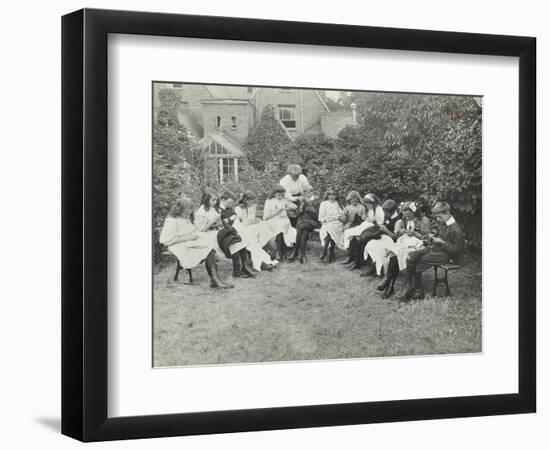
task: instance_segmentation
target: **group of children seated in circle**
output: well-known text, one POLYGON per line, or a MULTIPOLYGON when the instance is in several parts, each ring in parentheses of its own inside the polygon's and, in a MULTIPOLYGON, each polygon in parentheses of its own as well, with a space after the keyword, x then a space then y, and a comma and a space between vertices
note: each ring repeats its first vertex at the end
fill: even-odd
POLYGON ((394 285, 400 271, 406 270, 406 287, 400 296, 401 300, 421 299, 425 296, 421 272, 434 265, 460 261, 464 243, 463 232, 451 214, 450 207, 446 202, 439 202, 430 210, 426 202, 406 202, 399 205, 390 198, 381 203, 375 194, 370 193, 362 197, 355 191, 350 191, 343 206, 336 190, 328 189, 319 205, 310 187, 290 198, 282 180, 265 203, 261 219, 257 213, 257 196, 249 190, 238 197, 227 191, 220 195, 213 191, 205 191, 198 209, 190 198, 183 197, 176 201, 166 219, 159 239, 177 258, 182 268, 191 269, 204 261, 212 287, 222 289, 233 288, 234 284, 224 280, 219 276, 216 258, 224 256, 232 260, 234 278, 250 278, 263 271, 269 271, 282 262, 299 260, 301 264, 307 261, 307 243, 312 233, 318 231, 322 249, 320 259, 327 263, 335 262, 335 247, 347 251, 348 259, 341 264, 348 265, 351 270, 361 269, 361 276, 376 275, 385 277, 377 288, 386 299, 395 293, 394 285), (430 211, 438 223, 435 231, 429 217, 430 211))

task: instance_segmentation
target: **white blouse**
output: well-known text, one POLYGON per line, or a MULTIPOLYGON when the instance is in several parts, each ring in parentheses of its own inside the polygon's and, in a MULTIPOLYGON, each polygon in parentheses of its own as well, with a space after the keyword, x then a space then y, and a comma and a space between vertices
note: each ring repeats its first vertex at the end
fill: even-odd
POLYGON ((211 208, 207 211, 205 209, 203 204, 194 212, 194 223, 197 229, 202 232, 207 231, 208 225, 220 220, 220 215, 215 208, 211 208))
POLYGON ((256 204, 246 207, 239 206, 235 207, 235 212, 238 220, 245 225, 252 224, 256 222, 256 204))
POLYGON ((385 219, 385 215, 383 210, 381 206, 376 206, 375 211, 371 209, 367 209, 367 216, 366 220, 374 224, 381 225, 384 223, 385 219))
POLYGON ((339 204, 335 201, 326 200, 321 203, 319 209, 319 221, 322 223, 326 223, 333 222, 339 220, 343 217, 343 211, 339 204))
POLYGON ((165 220, 159 239, 160 243, 161 243, 167 246, 173 245, 181 237, 186 235, 190 235, 197 231, 195 226, 191 223, 189 219, 169 217, 168 216, 165 220))
POLYGON ((289 207, 287 200, 283 198, 283 199, 279 200, 275 198, 272 198, 267 200, 264 206, 263 215, 263 220, 269 220, 268 217, 272 219, 279 217, 287 217, 287 207, 289 207), (278 212, 274 217, 273 215, 277 210, 278 212))
POLYGON ((293 180, 291 176, 287 174, 280 180, 280 184, 285 190, 285 197, 289 200, 294 200, 294 197, 302 195, 304 191, 312 189, 305 175, 301 174, 299 176, 296 180, 293 180))

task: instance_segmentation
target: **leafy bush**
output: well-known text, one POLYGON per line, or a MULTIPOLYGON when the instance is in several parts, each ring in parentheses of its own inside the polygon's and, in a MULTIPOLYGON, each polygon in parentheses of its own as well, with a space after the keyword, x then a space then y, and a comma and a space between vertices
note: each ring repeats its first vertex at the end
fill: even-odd
POLYGON ((464 225, 470 241, 476 246, 480 245, 481 229, 481 124, 481 108, 473 97, 366 93, 354 93, 360 119, 359 127, 348 127, 340 132, 337 146, 347 153, 352 160, 333 173, 333 183, 345 190, 354 189, 364 192, 372 191, 384 198, 393 198, 398 201, 414 199, 422 195, 434 200, 444 200, 450 203, 454 213, 464 225))
POLYGON ((220 191, 229 190, 238 195, 247 189, 257 193, 260 205, 265 201, 284 174, 289 163, 299 163, 317 192, 322 195, 329 186, 339 190, 343 196, 352 189, 361 193, 374 192, 382 199, 391 198, 399 202, 414 199, 423 196, 432 201, 443 200, 450 202, 454 214, 463 226, 471 243, 479 247, 481 240, 481 108, 473 97, 354 92, 346 101, 356 103, 359 122, 357 126, 348 126, 341 131, 336 139, 320 134, 301 135, 292 141, 276 117, 274 109, 270 106, 264 108, 257 126, 250 133, 243 146, 246 158, 238 162, 241 168, 238 183, 219 184, 215 160, 209 160, 205 152, 177 120, 179 98, 175 92, 168 89, 159 92, 160 106, 154 131, 154 183, 153 194, 155 227, 160 227, 169 208, 175 199, 183 193, 198 202, 202 191, 207 187, 220 191))

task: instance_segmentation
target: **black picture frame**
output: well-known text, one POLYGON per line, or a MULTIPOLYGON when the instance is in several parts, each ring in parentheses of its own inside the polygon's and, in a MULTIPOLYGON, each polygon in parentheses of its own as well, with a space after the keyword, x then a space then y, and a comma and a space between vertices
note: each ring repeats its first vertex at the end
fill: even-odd
POLYGON ((251 19, 84 9, 62 17, 62 433, 83 441, 92 441, 342 425, 536 412, 536 57, 536 38, 528 37, 430 31, 251 19), (519 232, 521 236, 519 250, 519 379, 518 392, 495 395, 339 404, 107 418, 108 383, 107 378, 107 271, 108 267, 107 194, 107 36, 111 33, 249 41, 506 56, 519 57, 519 232))

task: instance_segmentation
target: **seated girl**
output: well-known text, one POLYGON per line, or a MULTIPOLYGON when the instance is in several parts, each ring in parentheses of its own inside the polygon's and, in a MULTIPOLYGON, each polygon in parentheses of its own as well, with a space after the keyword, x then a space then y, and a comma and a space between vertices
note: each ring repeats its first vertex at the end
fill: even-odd
POLYGON ((236 220, 236 215, 233 207, 235 203, 235 198, 233 194, 229 192, 224 192, 220 197, 220 219, 223 227, 217 233, 217 241, 220 249, 227 257, 232 259, 233 267, 233 278, 250 278, 255 276, 247 269, 247 250, 250 246, 250 243, 244 240, 233 225, 236 220))
POLYGON ((346 198, 346 205, 344 209, 343 223, 344 225, 344 246, 348 251, 348 259, 341 264, 349 264, 354 262, 354 253, 357 240, 352 237, 359 236, 362 230, 358 228, 367 218, 365 206, 361 202, 360 194, 356 191, 350 191, 346 198))
POLYGON ((200 232, 208 233, 215 242, 217 233, 222 226, 220 218, 219 200, 219 196, 215 191, 207 190, 203 194, 201 200, 201 204, 194 214, 194 224, 200 232))
POLYGON ((328 262, 331 263, 335 261, 334 251, 336 246, 343 249, 344 247, 343 225, 342 221, 344 212, 339 202, 338 193, 333 189, 329 189, 326 193, 324 199, 319 208, 319 220, 321 227, 319 234, 323 251, 320 259, 323 260, 329 252, 329 257, 328 262))
POLYGON ((292 227, 288 216, 287 211, 298 209, 295 204, 285 199, 285 189, 281 186, 277 186, 270 197, 266 202, 264 206, 263 219, 269 227, 272 234, 275 238, 277 253, 276 259, 283 262, 286 258, 286 247, 293 247, 296 241, 296 229, 292 227))
POLYGON ((210 278, 210 285, 214 288, 221 288, 225 289, 235 287, 232 284, 222 281, 219 276, 216 261, 216 252, 212 241, 194 225, 191 219, 194 208, 193 202, 189 198, 183 197, 175 203, 164 223, 160 236, 159 241, 168 247, 169 251, 175 255, 183 269, 192 269, 203 261, 205 261, 206 270, 210 278))
POLYGON ((415 204, 411 202, 402 204, 401 209, 402 218, 397 221, 395 225, 395 234, 397 238, 395 244, 387 246, 387 252, 386 275, 384 281, 376 288, 380 291, 384 291, 383 297, 387 298, 393 295, 395 282, 400 271, 405 269, 408 255, 411 251, 416 250, 423 247, 423 239, 429 234, 430 229, 421 225, 421 222, 415 215, 417 208, 415 204))
POLYGON ((265 222, 256 217, 256 198, 253 192, 247 191, 241 195, 234 210, 236 218, 232 224, 235 229, 243 241, 247 243, 246 249, 250 254, 253 269, 258 272, 265 270, 271 270, 279 261, 272 261, 270 256, 263 248, 273 236, 269 227, 265 222))
POLYGON ((297 238, 294 253, 289 260, 292 261, 298 258, 302 264, 307 260, 306 249, 309 236, 312 231, 320 226, 318 220, 317 221, 318 214, 314 203, 316 198, 309 188, 303 195, 296 211, 296 222, 297 238))
MULTIPOLYGON (((363 203, 366 209, 366 218, 360 225, 348 229, 346 235, 347 239, 344 243, 352 250, 353 264, 349 265, 351 270, 360 269, 366 260, 364 258, 364 249, 369 240, 379 238, 381 234, 379 225, 384 223, 385 215, 378 198, 375 194, 369 193, 363 199, 363 203)), ((368 271, 361 275, 368 275, 368 271)))
POLYGON ((270 227, 267 223, 256 216, 257 208, 257 196, 251 191, 245 191, 240 197, 235 208, 237 219, 234 225, 239 232, 246 240, 256 242, 261 248, 265 247, 274 236, 270 227))
POLYGON ((382 267, 386 268, 387 258, 387 251, 389 247, 393 246, 394 240, 398 237, 396 233, 396 225, 400 219, 397 209, 397 205, 395 201, 391 199, 387 199, 382 206, 384 212, 385 218, 383 223, 379 225, 380 232, 381 234, 379 239, 373 239, 368 242, 365 247, 364 254, 364 259, 370 258, 373 262, 376 273, 379 277, 381 275, 382 267))

